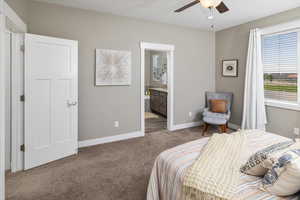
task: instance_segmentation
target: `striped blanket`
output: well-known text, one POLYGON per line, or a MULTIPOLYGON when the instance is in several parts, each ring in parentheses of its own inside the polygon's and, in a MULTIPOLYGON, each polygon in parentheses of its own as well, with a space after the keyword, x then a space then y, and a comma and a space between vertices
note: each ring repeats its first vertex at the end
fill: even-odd
MULTIPOLYGON (((208 142, 208 138, 204 138, 185 144, 184 144, 168 150, 160 154, 157 158, 154 164, 148 187, 147 200, 183 200, 184 198, 182 188, 184 177, 187 170, 195 161, 199 155, 202 148, 208 142)), ((249 199, 250 200, 296 200, 297 196, 292 196, 284 198, 280 198, 269 193, 260 190, 259 187, 261 183, 261 178, 247 175, 241 174, 240 181, 235 193, 233 200, 249 199)), ((248 151, 244 154, 242 159, 246 161, 250 156, 258 150, 279 142, 291 140, 290 139, 269 133, 253 132, 248 132, 247 139, 248 151)))

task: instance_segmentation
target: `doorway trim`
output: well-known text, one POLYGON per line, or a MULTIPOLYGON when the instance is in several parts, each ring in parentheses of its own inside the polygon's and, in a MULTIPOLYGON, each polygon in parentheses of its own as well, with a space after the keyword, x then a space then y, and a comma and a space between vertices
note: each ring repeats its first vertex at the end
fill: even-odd
POLYGON ((166 44, 155 43, 143 42, 143 40, 140 44, 141 54, 141 79, 140 86, 141 84, 140 93, 140 102, 141 108, 140 117, 141 131, 144 136, 145 134, 145 118, 144 114, 145 106, 145 96, 144 98, 145 92, 145 51, 148 50, 163 51, 167 53, 167 63, 168 85, 168 90, 167 111, 167 126, 168 130, 172 131, 174 128, 174 55, 175 47, 174 45, 166 44))
POLYGON ((23 159, 24 155, 20 148, 21 145, 24 144, 24 102, 20 100, 20 96, 24 94, 24 51, 21 49, 24 44, 24 33, 12 33, 12 55, 13 57, 11 65, 11 123, 12 127, 11 132, 11 171, 12 173, 23 170, 23 159))
POLYGON ((5 38, 4 36, 5 32, 6 20, 9 19, 12 23, 17 32, 25 32, 27 31, 27 27, 26 25, 16 13, 8 5, 4 0, 0 0, 0 73, 0 128, 0 200, 4 200, 5 198, 5 142, 5 113, 4 109, 5 103, 5 78, 4 80, 5 75, 4 71, 5 69, 5 65, 4 61, 5 57, 5 38))
POLYGON ((5 54, 4 56, 5 48, 5 16, 3 13, 3 0, 0 0, 0 200, 4 200, 5 198, 5 108, 5 73, 4 75, 5 69, 5 65, 4 60, 5 54))

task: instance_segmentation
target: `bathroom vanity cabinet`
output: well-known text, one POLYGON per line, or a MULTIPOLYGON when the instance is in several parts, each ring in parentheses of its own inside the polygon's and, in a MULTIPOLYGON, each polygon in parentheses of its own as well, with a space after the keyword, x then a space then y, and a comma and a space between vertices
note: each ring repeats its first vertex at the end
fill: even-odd
POLYGON ((167 117, 167 110, 168 94, 167 90, 162 88, 151 88, 149 89, 150 93, 150 105, 151 111, 161 115, 165 117, 167 117))

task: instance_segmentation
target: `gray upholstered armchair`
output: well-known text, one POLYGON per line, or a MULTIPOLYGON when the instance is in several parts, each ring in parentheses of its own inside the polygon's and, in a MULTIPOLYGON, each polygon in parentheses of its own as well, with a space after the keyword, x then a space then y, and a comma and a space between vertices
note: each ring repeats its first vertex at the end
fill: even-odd
POLYGON ((204 127, 203 134, 203 136, 208 129, 210 124, 211 125, 216 125, 220 127, 222 132, 227 132, 228 124, 231 114, 231 108, 233 100, 233 93, 221 92, 206 92, 205 97, 206 95, 206 99, 205 103, 206 105, 203 114, 204 127), (223 113, 219 113, 211 112, 210 108, 210 104, 211 100, 215 100, 216 99, 220 100, 224 100, 227 102, 226 106, 227 108, 227 112, 223 113))

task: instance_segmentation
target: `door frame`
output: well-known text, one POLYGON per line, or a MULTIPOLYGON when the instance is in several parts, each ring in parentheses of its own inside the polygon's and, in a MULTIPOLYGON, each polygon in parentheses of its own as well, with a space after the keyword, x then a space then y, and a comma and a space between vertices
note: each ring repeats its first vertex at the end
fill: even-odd
POLYGON ((140 116, 141 132, 144 136, 145 134, 145 118, 144 114, 145 110, 145 81, 144 83, 145 77, 145 51, 148 50, 163 51, 167 53, 167 63, 168 85, 168 89, 167 110, 167 126, 168 130, 172 131, 174 128, 174 58, 175 46, 170 44, 152 43, 146 42, 142 42, 140 43, 141 55, 141 79, 140 86, 141 84, 140 91, 140 102, 141 108, 140 116))
POLYGON ((13 24, 16 31, 21 32, 27 32, 27 27, 26 25, 21 19, 8 5, 4 0, 0 0, 0 200, 4 200, 5 198, 5 142, 5 112, 4 108, 5 104, 5 73, 4 75, 5 65, 4 61, 5 55, 4 56, 5 51, 5 34, 6 20, 9 19, 13 24))
POLYGON ((24 52, 22 49, 22 45, 24 45, 24 33, 16 33, 9 30, 5 31, 11 35, 11 60, 10 71, 11 81, 10 79, 11 84, 10 88, 11 92, 10 104, 11 108, 10 114, 11 118, 10 120, 11 124, 11 136, 10 143, 11 141, 10 150, 10 171, 13 173, 23 170, 23 153, 20 149, 20 147, 23 143, 24 123, 23 124, 24 118, 24 102, 20 101, 20 96, 24 94, 24 52))
POLYGON ((4 60, 5 54, 4 56, 5 46, 5 17, 3 13, 3 0, 0 0, 0 200, 4 200, 5 198, 5 108, 5 73, 4 75, 5 69, 5 65, 4 60))
POLYGON ((25 94, 24 93, 24 51, 21 50, 21 48, 24 44, 24 33, 16 33, 12 32, 12 54, 14 57, 11 64, 11 83, 12 81, 11 88, 11 122, 12 126, 11 133, 11 171, 12 173, 23 170, 23 164, 24 155, 20 148, 21 145, 24 144, 24 102, 20 101, 20 96, 25 94))

